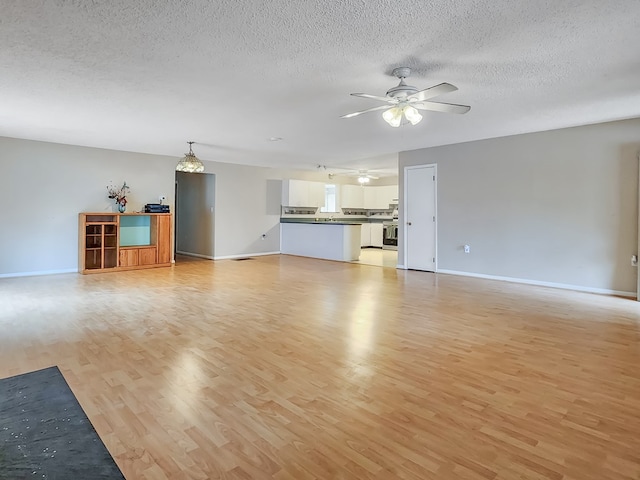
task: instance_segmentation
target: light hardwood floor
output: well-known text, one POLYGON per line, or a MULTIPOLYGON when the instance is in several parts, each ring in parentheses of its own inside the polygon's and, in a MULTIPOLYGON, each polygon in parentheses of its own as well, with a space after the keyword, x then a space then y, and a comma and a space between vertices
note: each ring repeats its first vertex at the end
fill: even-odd
POLYGON ((508 283, 284 256, 267 256, 244 261, 184 261, 171 268, 86 276, 71 274, 41 277, 0 279, 0 378, 57 364, 127 479, 467 479, 640 479, 640 306, 633 300, 508 283))
POLYGON ((396 250, 387 250, 376 248, 362 248, 359 259, 354 262, 357 263, 385 267, 396 268, 398 264, 398 255, 396 250))

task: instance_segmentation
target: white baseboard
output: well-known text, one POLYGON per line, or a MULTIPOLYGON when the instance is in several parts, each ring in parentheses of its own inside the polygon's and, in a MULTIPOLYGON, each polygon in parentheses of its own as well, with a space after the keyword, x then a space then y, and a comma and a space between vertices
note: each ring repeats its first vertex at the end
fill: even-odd
POLYGON ((490 275, 483 274, 442 269, 438 269, 437 273, 471 277, 493 280, 504 281, 516 283, 548 287, 592 293, 623 296, 626 297, 636 298, 636 292, 621 291, 608 289, 588 287, 576 285, 557 283, 510 277, 490 275))
POLYGON ((27 272, 20 272, 4 274, 0 274, 0 278, 24 277, 31 276, 37 276, 50 275, 72 273, 78 273, 78 269, 62 269, 58 270, 39 271, 27 272))
POLYGON ((180 254, 181 255, 194 257, 207 259, 214 260, 214 257, 212 256, 208 256, 194 253, 181 251, 176 251, 176 254, 180 254))
POLYGON ((407 268, 403 265, 398 264, 397 266, 396 264, 396 268, 399 269, 405 269, 407 268))
POLYGON ((214 257, 214 260, 219 260, 230 259, 241 258, 261 256, 272 255, 278 255, 282 252, 278 251, 275 251, 271 252, 249 253, 243 254, 223 256, 218 256, 214 257))

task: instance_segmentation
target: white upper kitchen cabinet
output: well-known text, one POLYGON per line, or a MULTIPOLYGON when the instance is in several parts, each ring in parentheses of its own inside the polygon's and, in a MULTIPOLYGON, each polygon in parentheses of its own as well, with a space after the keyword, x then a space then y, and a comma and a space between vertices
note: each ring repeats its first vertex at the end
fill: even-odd
POLYGON ((369 186, 360 187, 363 189, 363 193, 364 209, 377 209, 377 194, 377 187, 369 186))
POLYGON ((364 208, 364 193, 365 187, 357 185, 342 185, 341 192, 341 198, 340 202, 341 208, 364 208))
POLYGON ((308 186, 306 181, 289 179, 290 180, 283 180, 282 187, 282 206, 303 207, 311 206, 306 204, 309 202, 308 186))
POLYGON ((396 205, 398 202, 398 185, 390 185, 388 186, 382 186, 378 187, 377 196, 377 201, 380 206, 376 208, 381 208, 385 209, 389 208, 389 204, 395 203, 396 205))
POLYGON ((309 192, 309 196, 310 206, 315 207, 325 207, 325 184, 320 182, 305 182, 308 183, 309 192))
POLYGON ((369 209, 373 209, 384 210, 389 209, 389 205, 392 203, 397 203, 398 193, 398 185, 391 185, 389 186, 367 186, 363 187, 364 193, 364 208, 369 209))
POLYGON ((324 184, 319 182, 313 182, 301 180, 289 179, 282 182, 282 205, 292 207, 320 207, 324 206, 324 184))

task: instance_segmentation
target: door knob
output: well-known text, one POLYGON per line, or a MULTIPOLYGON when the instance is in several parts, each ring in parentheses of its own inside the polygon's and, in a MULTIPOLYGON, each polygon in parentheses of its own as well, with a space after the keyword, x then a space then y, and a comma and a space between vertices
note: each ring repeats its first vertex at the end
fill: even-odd
POLYGON ((407 225, 411 226, 412 224, 412 222, 407 222, 407 225))

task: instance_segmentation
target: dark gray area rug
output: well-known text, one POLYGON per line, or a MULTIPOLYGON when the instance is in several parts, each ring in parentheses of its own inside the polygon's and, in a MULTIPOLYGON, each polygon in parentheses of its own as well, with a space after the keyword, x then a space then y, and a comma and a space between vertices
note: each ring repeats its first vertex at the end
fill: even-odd
POLYGON ((94 479, 125 480, 121 472, 101 440, 57 367, 52 367, 0 380, 0 480, 36 479, 57 480, 90 480, 94 479))

